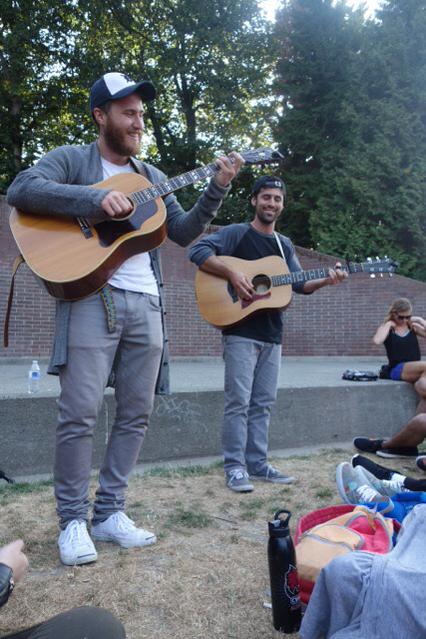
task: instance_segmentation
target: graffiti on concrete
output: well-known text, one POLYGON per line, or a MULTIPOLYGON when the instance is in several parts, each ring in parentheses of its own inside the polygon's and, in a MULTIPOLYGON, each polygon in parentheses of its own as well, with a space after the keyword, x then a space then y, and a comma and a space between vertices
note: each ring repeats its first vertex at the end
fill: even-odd
POLYGON ((160 419, 166 418, 178 423, 196 423, 200 421, 202 414, 198 404, 187 399, 179 399, 173 396, 161 396, 157 398, 156 406, 154 412, 155 416, 160 419))

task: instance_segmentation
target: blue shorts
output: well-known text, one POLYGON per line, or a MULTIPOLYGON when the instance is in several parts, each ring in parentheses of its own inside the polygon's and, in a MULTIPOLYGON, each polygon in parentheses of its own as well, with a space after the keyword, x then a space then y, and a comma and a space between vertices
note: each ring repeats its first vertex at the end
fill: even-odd
POLYGON ((395 381, 400 381, 401 379, 402 370, 405 362, 401 362, 391 369, 390 374, 390 379, 394 380, 395 381))

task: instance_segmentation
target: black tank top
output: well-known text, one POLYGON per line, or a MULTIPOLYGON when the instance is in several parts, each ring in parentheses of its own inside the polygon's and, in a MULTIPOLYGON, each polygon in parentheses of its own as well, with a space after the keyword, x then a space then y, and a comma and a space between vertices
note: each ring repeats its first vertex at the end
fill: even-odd
POLYGON ((400 336, 391 329, 384 343, 386 350, 390 368, 392 368, 401 362, 418 361, 421 359, 421 352, 416 334, 411 330, 404 336, 400 336))

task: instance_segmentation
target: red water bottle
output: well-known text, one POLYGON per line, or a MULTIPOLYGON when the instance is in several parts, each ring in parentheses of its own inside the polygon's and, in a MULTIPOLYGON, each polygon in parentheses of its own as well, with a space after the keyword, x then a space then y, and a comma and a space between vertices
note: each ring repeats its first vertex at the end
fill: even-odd
POLYGON ((299 630, 301 622, 301 604, 299 596, 299 584, 296 563, 295 551, 289 528, 289 521, 292 513, 287 510, 281 510, 274 514, 274 520, 268 523, 269 531, 268 556, 271 590, 271 596, 273 623, 275 629, 284 633, 293 633, 299 630), (287 516, 282 518, 283 513, 287 516))

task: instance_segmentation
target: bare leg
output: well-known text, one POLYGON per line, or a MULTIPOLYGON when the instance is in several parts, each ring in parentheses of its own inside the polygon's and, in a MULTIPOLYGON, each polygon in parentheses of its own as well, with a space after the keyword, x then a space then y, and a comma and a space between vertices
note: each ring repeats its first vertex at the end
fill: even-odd
POLYGON ((382 448, 387 448, 411 446, 416 446, 423 442, 426 437, 426 362, 418 361, 420 362, 408 362, 404 364, 401 375, 401 379, 414 384, 414 387, 419 397, 419 402, 417 406, 415 418, 414 416, 404 428, 391 438, 383 442, 382 448))
POLYGON ((389 439, 385 440, 382 444, 382 448, 407 447, 412 447, 417 446, 423 442, 426 437, 426 413, 419 413, 412 418, 402 430, 389 439))
POLYGON ((420 361, 415 362, 408 362, 404 364, 401 375, 401 380, 414 384, 414 387, 419 397, 419 402, 417 407, 416 414, 426 413, 426 362, 420 361))

